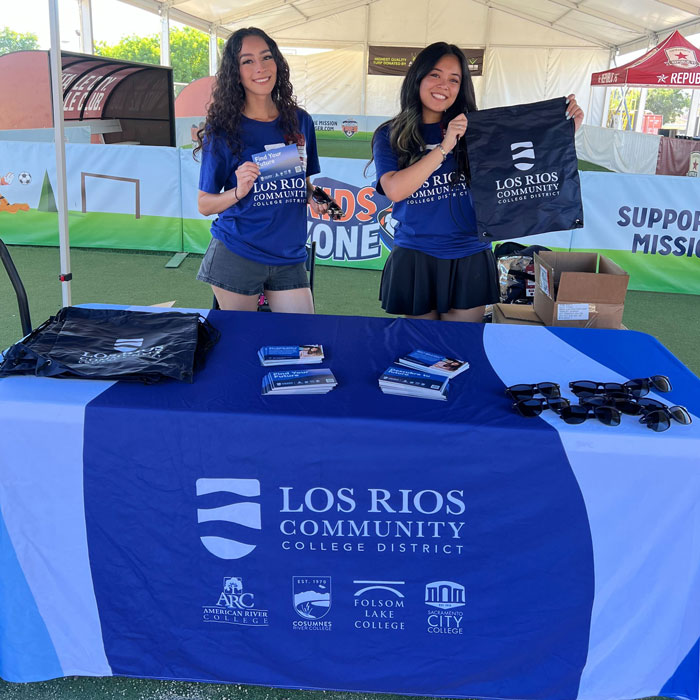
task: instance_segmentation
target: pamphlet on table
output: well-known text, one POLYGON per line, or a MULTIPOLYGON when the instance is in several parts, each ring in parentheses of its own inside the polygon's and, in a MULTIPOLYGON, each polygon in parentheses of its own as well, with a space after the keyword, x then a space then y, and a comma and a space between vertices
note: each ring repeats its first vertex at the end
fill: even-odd
POLYGON ((451 378, 456 376, 469 368, 469 363, 463 360, 453 358, 449 358, 442 355, 423 350, 417 349, 401 357, 396 361, 401 365, 426 372, 451 378))
POLYGON ((325 394, 337 386, 337 381, 331 370, 326 368, 319 369, 293 370, 280 370, 267 373, 262 380, 262 395, 285 394, 325 394))
POLYGON ((269 366, 295 364, 314 364, 321 363, 324 359, 323 345, 280 345, 278 346, 262 346, 258 352, 258 358, 263 366, 269 366))

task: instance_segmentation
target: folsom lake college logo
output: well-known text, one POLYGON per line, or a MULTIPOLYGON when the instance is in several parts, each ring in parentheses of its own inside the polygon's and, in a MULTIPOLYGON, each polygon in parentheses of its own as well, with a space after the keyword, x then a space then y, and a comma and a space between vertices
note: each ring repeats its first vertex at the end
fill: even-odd
POLYGON ((355 611, 354 629, 388 631, 405 629, 405 596, 402 589, 406 581, 366 580, 354 580, 353 582, 358 588, 354 594, 353 606, 355 611))
POLYGON ((332 622, 322 620, 329 612, 332 604, 331 589, 331 576, 292 576, 292 588, 293 608, 301 620, 294 620, 293 627, 297 630, 330 631, 332 627, 332 622))
POLYGON ((444 634, 459 635, 463 634, 463 623, 464 613, 457 609, 466 606, 464 585, 449 581, 436 581, 425 585, 425 604, 431 608, 427 614, 428 633, 435 634, 444 634))
POLYGON ((268 611, 255 607, 255 601, 254 594, 244 589, 242 577, 224 577, 221 593, 216 604, 212 606, 203 606, 203 621, 252 627, 259 627, 268 626, 268 611))
MULTIPOLYGON (((207 522, 224 522, 236 524, 254 530, 261 530, 261 507, 259 503, 248 501, 240 501, 217 507, 209 508, 197 508, 197 522, 201 524, 207 522)), ((252 479, 220 478, 203 478, 196 481, 196 495, 200 497, 215 493, 227 493, 246 498, 255 498, 260 496, 260 480, 252 479)), ((201 542, 211 554, 222 559, 239 559, 248 555, 255 549, 256 545, 243 542, 226 537, 206 535, 200 537, 201 542)))
POLYGON ((525 171, 529 170, 534 166, 535 154, 532 141, 524 141, 510 144, 511 154, 515 166, 518 170, 525 171))

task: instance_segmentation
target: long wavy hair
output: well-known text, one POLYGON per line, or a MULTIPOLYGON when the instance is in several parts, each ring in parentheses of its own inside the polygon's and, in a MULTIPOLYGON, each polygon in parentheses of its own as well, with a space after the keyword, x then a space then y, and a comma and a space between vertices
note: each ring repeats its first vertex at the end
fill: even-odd
POLYGON ((228 39, 224 47, 220 68, 217 73, 204 127, 197 132, 198 143, 194 150, 194 156, 202 149, 204 137, 215 132, 224 137, 228 146, 236 154, 240 154, 243 145, 240 138, 240 123, 246 99, 245 90, 240 79, 240 56, 243 40, 249 36, 258 36, 266 42, 277 68, 276 82, 271 93, 271 97, 280 114, 280 127, 287 143, 297 143, 301 137, 297 115, 297 105, 290 79, 289 65, 275 42, 261 29, 251 27, 237 30, 228 39))
MULTIPOLYGON (((477 110, 474 88, 466 59, 461 50, 455 45, 442 42, 436 42, 423 49, 416 57, 408 70, 401 87, 400 98, 400 112, 392 119, 382 124, 379 128, 389 125, 391 147, 397 155, 399 168, 402 169, 411 165, 422 157, 425 152, 426 144, 420 132, 420 126, 423 120, 423 107, 420 97, 420 84, 444 55, 454 55, 460 63, 462 77, 458 93, 454 102, 445 112, 440 125, 445 128, 451 119, 462 113, 469 113, 477 110)), ((454 182, 459 179, 459 175, 464 174, 468 182, 470 177, 466 147, 463 139, 459 139, 454 151, 456 164, 454 182)), ((373 147, 376 136, 376 130, 372 140, 373 147)))

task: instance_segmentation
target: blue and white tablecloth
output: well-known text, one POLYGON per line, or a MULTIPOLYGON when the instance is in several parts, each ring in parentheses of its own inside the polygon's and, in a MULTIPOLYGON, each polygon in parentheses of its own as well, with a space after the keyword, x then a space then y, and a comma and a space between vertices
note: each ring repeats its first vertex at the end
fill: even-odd
POLYGON ((614 429, 593 421, 571 427, 546 410, 541 418, 523 419, 513 411, 503 387, 518 382, 589 380, 614 381, 666 373, 675 390, 656 397, 700 415, 700 381, 650 336, 630 331, 582 330, 344 317, 210 312, 223 337, 192 385, 170 382, 155 385, 16 377, 0 380, 0 678, 20 682, 72 675, 113 675, 460 697, 607 700, 660 695, 698 700, 700 529, 700 421, 655 435, 629 415, 614 429), (325 396, 260 396, 263 369, 255 356, 261 345, 321 343, 340 386, 325 396), (446 403, 381 394, 376 379, 395 358, 418 347, 469 360, 471 369, 454 379, 446 403))

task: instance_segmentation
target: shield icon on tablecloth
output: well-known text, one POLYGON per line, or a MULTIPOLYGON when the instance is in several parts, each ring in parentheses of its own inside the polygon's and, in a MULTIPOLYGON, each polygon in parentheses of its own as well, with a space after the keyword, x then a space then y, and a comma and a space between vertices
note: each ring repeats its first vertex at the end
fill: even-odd
POLYGON ((317 620, 322 618, 329 612, 331 605, 331 576, 292 576, 293 590, 293 606, 296 613, 305 620, 317 620))
POLYGON ((689 163, 689 170, 686 176, 692 177, 696 177, 700 176, 700 151, 695 151, 690 154, 689 163))

